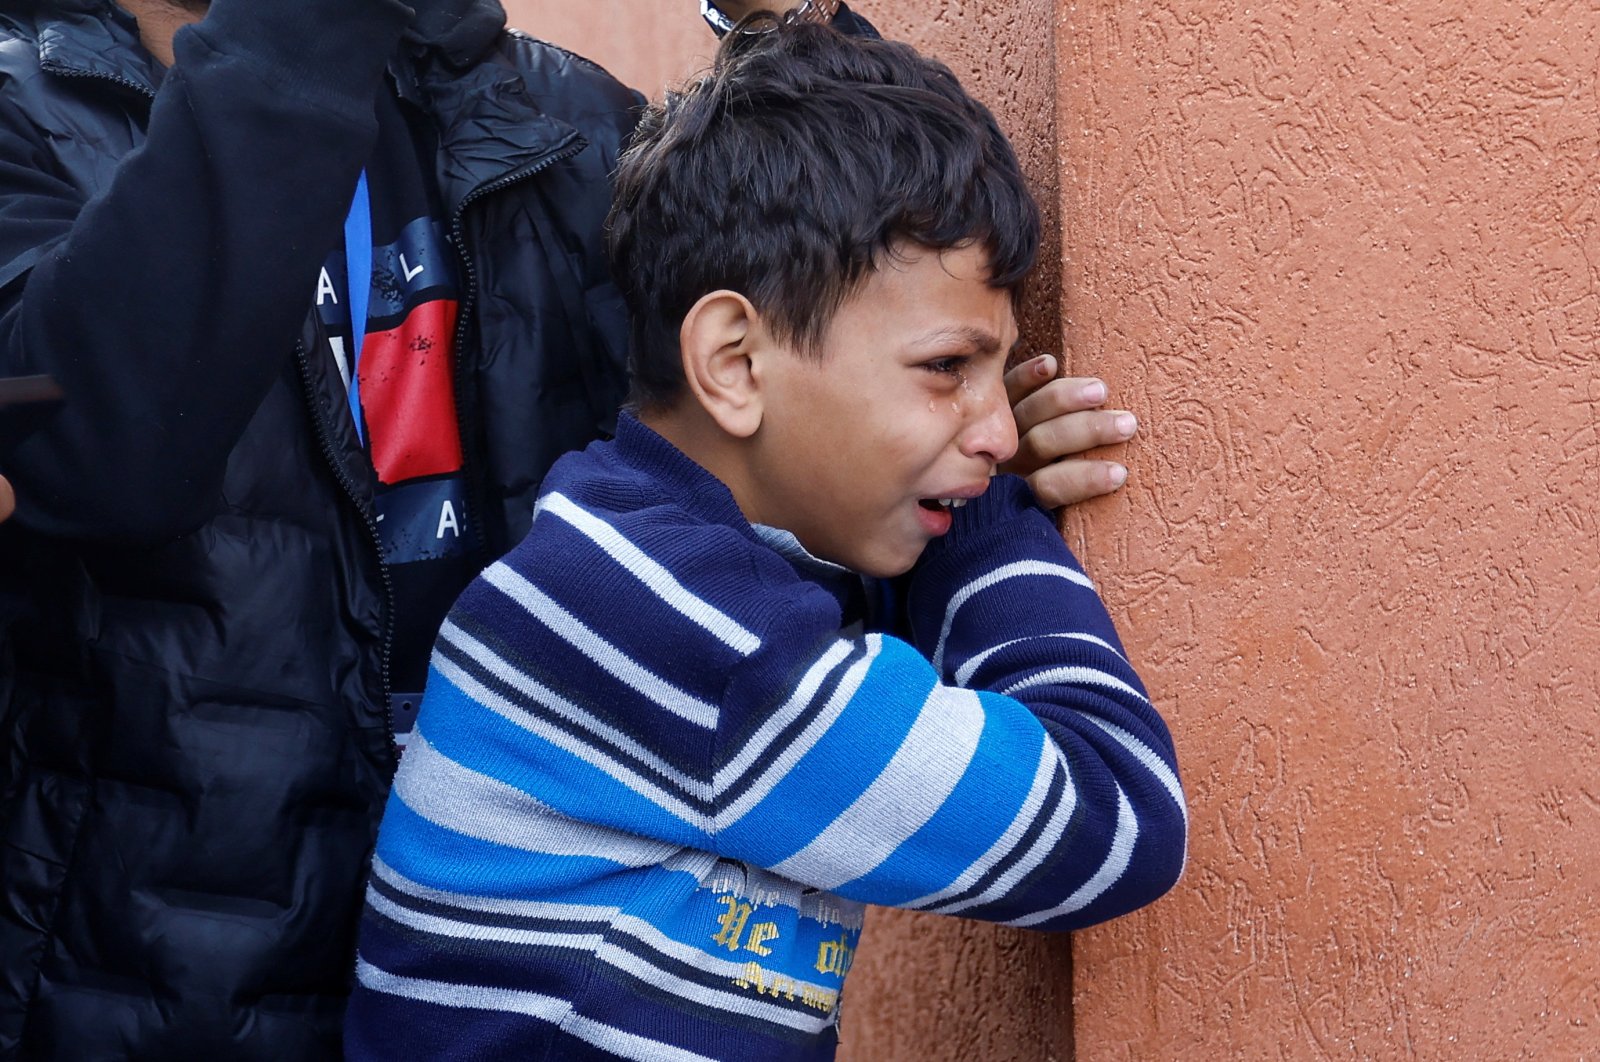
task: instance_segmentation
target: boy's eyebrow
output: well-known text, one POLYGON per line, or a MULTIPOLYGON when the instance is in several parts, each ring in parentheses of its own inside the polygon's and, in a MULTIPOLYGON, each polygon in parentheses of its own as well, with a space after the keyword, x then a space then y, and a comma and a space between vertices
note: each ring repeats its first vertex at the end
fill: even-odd
MULTIPOLYGON (((917 347, 932 347, 953 344, 972 349, 981 354, 991 354, 999 351, 1001 344, 999 338, 989 331, 973 326, 952 326, 934 330, 919 337, 913 345, 917 347)), ((1016 349, 1020 344, 1020 336, 1012 346, 1012 350, 1016 349)))

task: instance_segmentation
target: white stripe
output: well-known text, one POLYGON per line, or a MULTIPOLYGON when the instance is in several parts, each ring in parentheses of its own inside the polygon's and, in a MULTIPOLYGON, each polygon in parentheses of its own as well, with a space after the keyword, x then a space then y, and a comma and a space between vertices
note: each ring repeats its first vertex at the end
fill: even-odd
MULTIPOLYGON (((575 724, 594 735, 602 748, 614 748, 645 763, 697 798, 709 801, 713 793, 711 786, 704 780, 685 773, 624 731, 610 725, 514 667, 448 619, 441 628, 440 637, 474 661, 501 682, 514 689, 538 706, 575 724)), ((528 713, 524 706, 512 720, 527 729, 524 718, 528 713)), ((434 666, 439 666, 441 658, 435 653, 434 666)))
POLYGON ((1004 695, 1013 696, 1020 691, 1041 686, 1065 683, 1083 686, 1098 686, 1113 689, 1131 696, 1146 704, 1150 703, 1143 693, 1126 682, 1098 669, 1079 666, 1070 666, 1048 669, 1031 674, 1001 691, 1004 695))
POLYGON ((466 767, 439 752, 419 731, 414 737, 394 779, 393 791, 416 814, 441 828, 480 840, 533 853, 593 858, 628 867, 654 866, 682 847, 579 821, 560 814, 517 787, 466 767))
POLYGON ((1085 575, 1069 567, 1040 561, 1018 561, 994 570, 967 584, 950 599, 933 657, 934 667, 942 673, 944 649, 956 615, 971 597, 1003 581, 1021 576, 1038 575, 1062 578, 1092 590, 1094 585, 1085 575))
POLYGON ((1045 862, 1055 851, 1076 807, 1077 793, 1061 750, 1052 742, 1046 741, 1045 750, 1054 759, 1054 766, 1062 771, 1064 784, 1063 795, 1050 812, 1050 817, 1029 850, 981 893, 970 899, 952 904, 936 905, 930 909, 942 914, 953 914, 1003 900, 1019 882, 1045 862))
MULTIPOLYGON (((428 934, 462 940, 494 942, 521 946, 565 948, 592 955, 598 960, 700 1006, 762 1020, 815 1035, 833 1024, 828 1015, 811 1016, 738 992, 715 989, 665 971, 635 953, 606 941, 604 933, 533 930, 464 921, 417 910, 397 904, 369 885, 365 899, 377 911, 390 920, 428 934)), ((734 980, 743 976, 747 964, 712 956, 667 937, 641 919, 627 916, 611 924, 666 957, 682 961, 712 975, 734 980)), ((792 991, 798 994, 806 987, 819 995, 827 991, 820 986, 794 979, 792 991)))
POLYGON ((587 537, 643 583, 668 605, 742 655, 748 656, 760 648, 760 639, 741 624, 688 589, 666 569, 604 520, 588 512, 559 492, 544 495, 535 508, 534 519, 542 512, 547 511, 563 520, 587 537))
POLYGON ((881 636, 869 635, 866 640, 868 652, 847 670, 828 702, 812 721, 774 760, 750 787, 733 802, 714 816, 713 829, 718 831, 727 829, 760 803, 794 767, 822 738, 842 713, 861 685, 869 668, 881 650, 881 636))
POLYGON ((1188 824, 1187 806, 1180 782, 1174 770, 1151 748, 1132 733, 1114 724, 1085 712, 1077 712, 1083 717, 1102 729, 1115 739, 1149 771, 1160 781, 1179 810, 1186 828, 1188 824))
POLYGON ((716 729, 719 708, 687 693, 641 666, 503 562, 497 562, 483 573, 483 578, 509 597, 556 635, 614 677, 665 710, 691 723, 707 729, 716 729))
POLYGON ((371 862, 372 874, 397 891, 424 901, 468 910, 521 917, 579 921, 610 921, 621 909, 614 906, 550 902, 479 896, 442 890, 413 881, 386 864, 380 857, 374 855, 371 862))
POLYGON ((620 1030, 574 1013, 570 1001, 531 992, 481 986, 467 986, 395 975, 358 958, 357 972, 360 983, 371 990, 444 1006, 517 1013, 559 1025, 562 1031, 620 1057, 638 1062, 718 1062, 706 1056, 620 1030))
POLYGON ((1097 645, 1117 655, 1119 659, 1126 659, 1114 646, 1102 639, 1092 635, 1076 632, 1069 633, 1063 632, 1017 638, 987 649, 971 658, 957 670, 954 677, 956 684, 965 686, 982 663, 997 653, 1022 643, 1041 638, 1069 639, 1082 641, 1097 645))
POLYGON ((1187 848, 1189 819, 1185 797, 1179 780, 1174 770, 1152 749, 1129 731, 1087 713, 1079 712, 1079 714, 1105 731, 1116 740, 1148 770, 1159 780, 1180 811, 1184 827, 1183 850, 1180 862, 1180 876, 1187 861, 1187 848))
POLYGON ((736 755, 715 773, 713 780, 715 791, 721 792, 742 776, 784 730, 809 707, 818 689, 839 663, 850 654, 852 647, 848 641, 838 640, 833 642, 807 670, 784 705, 769 715, 736 755))
MULTIPOLYGON (((597 959, 698 1006, 766 1021, 812 1035, 818 1035, 834 1023, 830 1015, 812 1016, 733 991, 715 989, 679 977, 655 966, 643 958, 616 945, 606 943, 595 952, 597 959)), ((763 976, 769 983, 777 976, 790 983, 785 992, 800 996, 805 988, 810 987, 816 996, 825 990, 771 970, 763 970, 763 976)), ((724 967, 722 971, 731 981, 741 977, 747 968, 746 964, 711 959, 724 967)))
POLYGON ((582 1015, 575 1014, 561 1026, 564 1032, 620 1057, 638 1062, 718 1062, 707 1056, 615 1028, 582 1015))
MULTIPOLYGON (((981 856, 965 868, 950 884, 935 892, 909 902, 905 906, 919 909, 934 906, 969 889, 1015 848, 1040 813, 1059 762, 1047 737, 1041 735, 1039 762, 1028 792, 1013 819, 999 839, 981 856)), ((1065 798, 1069 803, 1074 799, 1069 779, 1065 798)))
POLYGON ((346 340, 341 336, 328 336, 328 342, 334 354, 338 371, 347 394, 350 388, 350 374, 348 360, 344 345, 346 340))
POLYGON ((1082 909, 1099 898, 1119 880, 1130 863, 1139 832, 1137 818, 1124 791, 1117 786, 1118 810, 1114 836, 1106 858, 1094 876, 1058 906, 1013 920, 1006 924, 1019 927, 1032 926, 1082 909))
POLYGON ((369 884, 365 900, 375 910, 390 920, 432 935, 526 946, 566 948, 581 952, 592 952, 603 943, 604 937, 602 932, 564 932, 526 929, 463 921, 417 910, 395 903, 369 884))
POLYGON ((537 736, 617 780, 633 791, 702 832, 708 831, 711 825, 709 817, 625 764, 609 756, 602 750, 555 727, 546 725, 539 717, 484 686, 470 675, 437 653, 432 664, 438 674, 450 682, 466 696, 522 729, 537 736))
POLYGON ((975 692, 936 685, 891 760, 867 788, 806 847, 771 868, 777 874, 830 892, 868 873, 882 863, 934 816, 960 781, 977 749, 986 717, 975 692))

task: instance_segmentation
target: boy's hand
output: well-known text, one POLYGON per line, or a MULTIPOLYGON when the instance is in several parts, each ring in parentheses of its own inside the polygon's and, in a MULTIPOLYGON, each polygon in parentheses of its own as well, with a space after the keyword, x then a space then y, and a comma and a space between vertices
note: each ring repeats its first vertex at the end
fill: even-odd
POLYGON ((1056 378, 1057 360, 1048 354, 1019 364, 1004 377, 1018 430, 1019 444, 1016 456, 1000 470, 1024 476, 1043 506, 1053 509, 1110 493, 1124 484, 1128 470, 1118 462, 1081 457, 1087 450, 1128 441, 1138 429, 1134 415, 1125 411, 1100 409, 1108 394, 1102 380, 1080 377, 1056 378))
POLYGON ((14 511, 14 496, 12 488, 4 477, 0 475, 0 522, 4 521, 14 511))

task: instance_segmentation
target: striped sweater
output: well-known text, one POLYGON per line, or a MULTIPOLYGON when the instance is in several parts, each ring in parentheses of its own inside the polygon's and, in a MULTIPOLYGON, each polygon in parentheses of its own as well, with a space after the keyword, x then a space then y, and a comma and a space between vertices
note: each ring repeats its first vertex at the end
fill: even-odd
POLYGON ((1021 481, 1001 476, 929 548, 907 583, 903 639, 846 625, 849 593, 797 554, 793 537, 749 525, 723 484, 639 422, 624 416, 617 439, 563 459, 547 479, 530 536, 468 588, 440 632, 420 717, 385 812, 367 894, 345 1044, 350 1059, 820 1060, 834 1056, 841 986, 854 958, 866 902, 1056 930, 1085 926, 1146 904, 1174 884, 1183 863, 1187 821, 1169 734, 1128 663, 1096 592, 1021 481))

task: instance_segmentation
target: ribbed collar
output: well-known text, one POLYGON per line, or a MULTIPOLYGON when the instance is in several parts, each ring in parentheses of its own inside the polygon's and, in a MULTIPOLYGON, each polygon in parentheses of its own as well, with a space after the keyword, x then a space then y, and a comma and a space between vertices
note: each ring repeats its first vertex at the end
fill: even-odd
POLYGON ((748 522, 727 486, 664 437, 637 419, 635 413, 625 410, 619 415, 615 443, 619 457, 627 464, 645 472, 671 495, 675 502, 696 517, 739 529, 789 562, 805 578, 814 581, 854 609, 861 595, 861 577, 850 569, 811 555, 789 530, 748 522))

